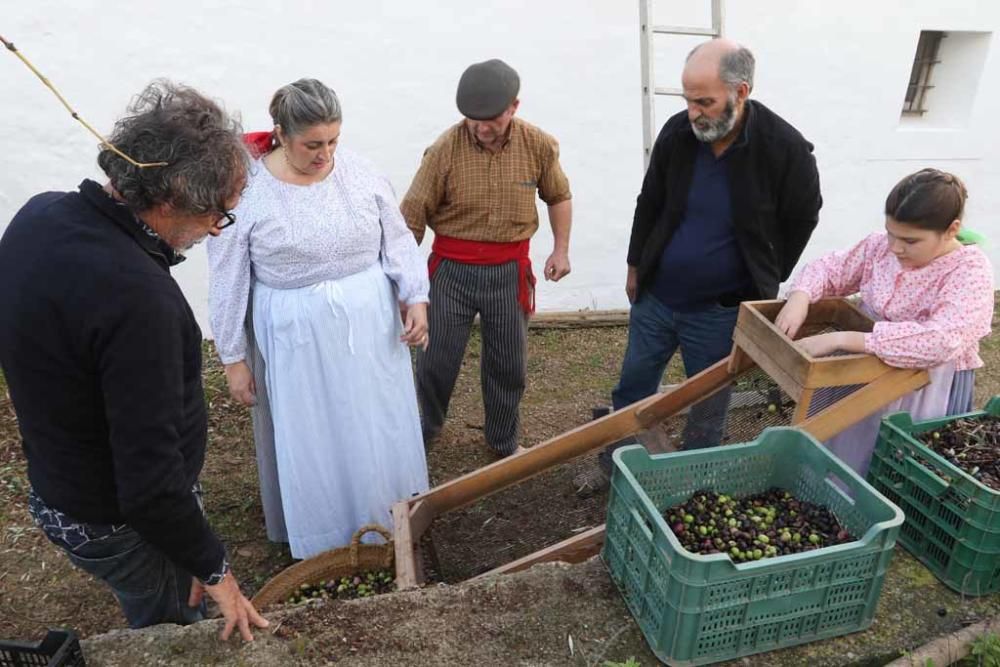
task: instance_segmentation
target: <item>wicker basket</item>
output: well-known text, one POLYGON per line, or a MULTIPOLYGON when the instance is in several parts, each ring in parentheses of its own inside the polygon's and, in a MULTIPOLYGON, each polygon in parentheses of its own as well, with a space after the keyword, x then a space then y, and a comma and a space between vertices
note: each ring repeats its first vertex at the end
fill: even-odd
POLYGON ((259 611, 273 604, 286 601, 291 594, 299 589, 302 584, 315 584, 321 581, 348 576, 352 576, 367 570, 392 570, 394 566, 394 548, 389 531, 377 524, 368 524, 358 529, 353 536, 349 546, 331 549, 292 565, 271 578, 256 594, 251 601, 259 611), (387 541, 383 544, 361 544, 361 537, 370 532, 377 532, 387 541))

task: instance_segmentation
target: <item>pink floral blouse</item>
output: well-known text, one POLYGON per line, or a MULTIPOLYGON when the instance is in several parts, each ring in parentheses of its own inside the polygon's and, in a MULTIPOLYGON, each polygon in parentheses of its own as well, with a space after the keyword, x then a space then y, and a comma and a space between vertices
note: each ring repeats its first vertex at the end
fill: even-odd
POLYGON ((931 368, 946 362, 955 362, 957 371, 979 368, 984 365, 979 353, 979 340, 989 335, 994 305, 993 272, 988 258, 976 245, 963 246, 918 269, 904 268, 890 250, 886 233, 874 233, 848 250, 833 252, 810 263, 801 270, 791 289, 807 292, 812 303, 823 297, 860 294, 863 303, 877 321, 872 332, 865 335, 865 349, 893 367, 931 368))

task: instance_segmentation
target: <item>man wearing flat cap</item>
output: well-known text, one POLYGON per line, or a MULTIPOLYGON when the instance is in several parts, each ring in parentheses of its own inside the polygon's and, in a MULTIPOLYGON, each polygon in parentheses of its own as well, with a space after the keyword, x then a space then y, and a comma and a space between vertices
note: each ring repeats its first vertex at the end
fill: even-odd
POLYGON ((463 119, 445 131, 428 149, 400 208, 419 244, 429 226, 435 233, 429 264, 431 279, 428 348, 417 357, 417 390, 422 415, 425 445, 429 446, 441 431, 475 316, 479 314, 482 335, 481 380, 485 412, 485 439, 499 457, 514 453, 518 446, 519 406, 526 382, 527 319, 534 310, 534 278, 529 257, 529 241, 539 227, 535 193, 546 203, 555 245, 543 268, 546 280, 558 281, 570 272, 568 249, 571 224, 571 195, 567 179, 560 166, 556 139, 516 116, 520 80, 516 71, 497 58, 468 66, 459 81, 456 102, 463 119))

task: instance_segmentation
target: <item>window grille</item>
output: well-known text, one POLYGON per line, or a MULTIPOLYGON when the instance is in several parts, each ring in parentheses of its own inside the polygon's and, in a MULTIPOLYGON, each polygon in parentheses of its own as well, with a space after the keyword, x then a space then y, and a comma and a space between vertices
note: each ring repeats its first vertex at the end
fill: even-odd
POLYGON ((945 37, 945 33, 938 31, 921 31, 918 42, 905 97, 902 111, 904 115, 923 115, 927 110, 926 105, 927 91, 934 87, 931 82, 934 65, 940 62, 938 57, 941 40, 945 37))

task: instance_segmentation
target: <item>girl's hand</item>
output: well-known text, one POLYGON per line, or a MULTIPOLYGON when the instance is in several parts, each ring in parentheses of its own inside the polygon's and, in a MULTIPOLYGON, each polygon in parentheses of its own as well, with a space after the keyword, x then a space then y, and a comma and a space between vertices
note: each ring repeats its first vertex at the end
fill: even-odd
POLYGON ((225 373, 230 394, 233 399, 242 404, 248 406, 253 406, 256 402, 255 394, 256 394, 255 382, 252 374, 246 362, 241 360, 224 366, 225 373))
POLYGON ((837 352, 854 353, 865 353, 864 338, 865 334, 861 332, 842 331, 840 332, 833 332, 812 336, 798 340, 796 344, 808 354, 813 357, 820 357, 829 356, 837 352))
POLYGON ((839 331, 807 337, 796 341, 797 345, 808 354, 813 357, 824 357, 833 354, 839 350, 838 341, 839 331))
POLYGON ((796 290, 791 293, 778 315, 775 321, 775 325, 790 338, 794 339, 805 320, 808 313, 810 303, 808 293, 796 290))
POLYGON ((419 346, 426 351, 429 340, 428 331, 427 308, 427 303, 416 303, 411 305, 401 305, 404 323, 404 331, 400 340, 412 347, 419 346))

